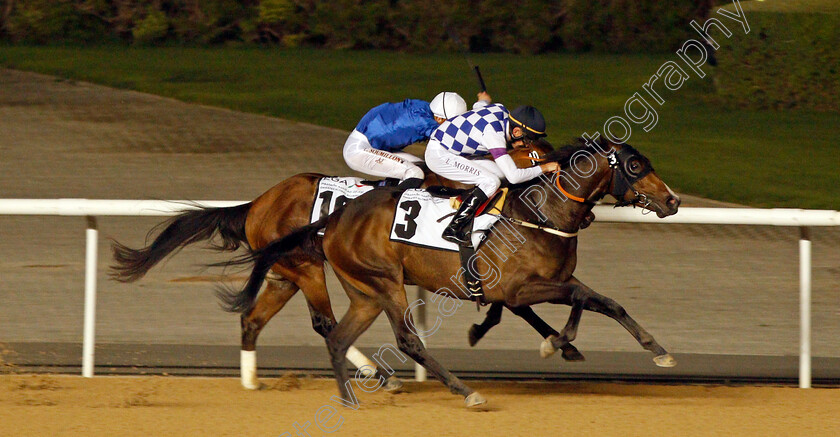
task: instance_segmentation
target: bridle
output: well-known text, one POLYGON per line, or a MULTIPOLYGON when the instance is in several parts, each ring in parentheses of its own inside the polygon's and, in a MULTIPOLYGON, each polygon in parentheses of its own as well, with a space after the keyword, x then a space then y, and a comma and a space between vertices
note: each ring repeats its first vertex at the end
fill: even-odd
MULTIPOLYGON (((631 205, 647 208, 652 202, 645 194, 639 192, 632 186, 654 170, 647 159, 631 147, 626 145, 620 150, 611 152, 606 158, 611 169, 610 194, 617 199, 616 207, 631 205), (621 200, 629 189, 633 192, 635 197, 630 200, 621 200), (634 161, 643 163, 640 169, 633 170, 632 165, 634 161)), ((560 175, 563 170, 558 170, 553 176, 555 186, 569 199, 581 203, 594 205, 595 201, 573 195, 563 188, 560 175)))
MULTIPOLYGON (((637 181, 643 178, 653 171, 651 164, 644 156, 630 146, 625 145, 618 151, 613 150, 606 157, 611 170, 610 183, 611 188, 610 193, 617 201, 615 207, 631 205, 641 207, 646 210, 643 214, 652 212, 646 208, 653 202, 644 194, 639 192, 633 186, 637 181), (621 200, 630 189, 634 194, 634 198, 630 200, 621 200), (634 170, 632 164, 636 162, 642 164, 639 168, 634 170)), ((541 230, 556 235, 568 238, 576 237, 578 232, 568 232, 560 230, 549 220, 538 218, 539 225, 525 221, 499 215, 505 219, 516 224, 541 230)), ((553 174, 553 183, 564 196, 573 201, 592 206, 596 204, 595 200, 574 195, 565 190, 561 183, 561 169, 553 174)), ((531 151, 528 156, 536 163, 545 161, 545 157, 540 157, 537 151, 531 151)))
POLYGON ((638 192, 633 185, 654 170, 647 159, 629 146, 626 146, 620 150, 611 152, 607 158, 612 171, 612 189, 610 194, 617 199, 616 207, 630 205, 639 206, 647 210, 647 208, 652 202, 646 195, 638 192), (621 200, 626 192, 630 190, 634 193, 634 198, 630 200, 621 200), (640 169, 634 171, 631 165, 634 160, 643 164, 640 169))

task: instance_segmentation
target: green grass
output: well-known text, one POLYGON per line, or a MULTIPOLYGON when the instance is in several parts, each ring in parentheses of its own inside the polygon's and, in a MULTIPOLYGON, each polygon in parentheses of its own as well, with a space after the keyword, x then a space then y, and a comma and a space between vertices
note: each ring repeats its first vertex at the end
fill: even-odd
MULTIPOLYGON (((0 47, 0 65, 173 97, 185 101, 213 105, 350 130, 371 106, 408 97, 430 99, 440 90, 458 91, 469 101, 478 87, 462 55, 416 55, 386 52, 287 50, 247 48, 7 47, 0 47)), ((678 92, 661 92, 667 103, 658 108, 659 122, 649 134, 635 127, 630 142, 650 157, 661 177, 679 191, 727 201, 769 207, 840 208, 840 178, 838 174, 840 113, 726 110, 709 103, 702 95, 710 88, 709 81, 693 77, 678 92)), ((511 107, 531 103, 545 112, 551 139, 556 145, 582 133, 598 131, 609 117, 623 114, 623 103, 667 60, 677 60, 675 55, 565 55, 523 56, 492 54, 471 56, 481 68, 493 99, 511 107)))
MULTIPOLYGON (((745 13, 758 12, 779 12, 788 13, 795 12, 818 13, 840 13, 840 3, 835 0, 763 0, 743 1, 740 2, 745 13)), ((725 3, 720 5, 732 10, 733 6, 725 3)))

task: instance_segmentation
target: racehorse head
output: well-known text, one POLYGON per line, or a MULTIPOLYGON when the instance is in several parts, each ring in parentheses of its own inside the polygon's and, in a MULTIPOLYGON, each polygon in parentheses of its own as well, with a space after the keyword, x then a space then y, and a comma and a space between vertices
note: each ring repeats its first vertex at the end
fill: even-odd
POLYGON ((675 214, 681 202, 679 197, 669 188, 655 172, 648 158, 629 145, 621 145, 609 144, 611 152, 605 157, 612 171, 610 187, 610 194, 618 201, 617 206, 632 205, 641 207, 656 213, 658 217, 663 218, 675 214))
POLYGON ((630 145, 624 144, 613 144, 601 139, 595 141, 580 139, 577 144, 561 148, 543 157, 543 161, 557 161, 561 167, 551 180, 553 184, 567 199, 579 203, 592 205, 609 193, 617 200, 617 206, 634 205, 655 212, 661 218, 675 214, 680 204, 680 199, 658 176, 647 158, 630 145))

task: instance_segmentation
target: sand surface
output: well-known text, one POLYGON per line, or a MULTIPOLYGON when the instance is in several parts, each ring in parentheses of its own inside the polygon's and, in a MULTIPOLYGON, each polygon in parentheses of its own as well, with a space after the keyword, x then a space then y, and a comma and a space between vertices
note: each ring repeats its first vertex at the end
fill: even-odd
POLYGON ((69 436, 112 435, 116 436, 213 435, 279 436, 309 422, 305 435, 319 436, 328 434, 317 426, 316 414, 319 410, 323 428, 339 436, 447 436, 466 435, 499 436, 567 435, 628 436, 661 434, 680 436, 711 435, 753 436, 835 436, 840 429, 836 414, 840 401, 840 391, 825 389, 804 390, 779 387, 656 386, 595 383, 495 382, 469 382, 489 400, 488 407, 477 411, 465 408, 460 397, 449 393, 437 382, 407 383, 407 392, 394 395, 382 392, 365 393, 355 389, 360 403, 358 410, 341 407, 329 398, 337 393, 333 380, 290 376, 265 380, 266 388, 255 392, 242 390, 235 378, 112 377, 89 378, 42 375, 0 375, 0 420, 5 435, 30 436, 69 436))

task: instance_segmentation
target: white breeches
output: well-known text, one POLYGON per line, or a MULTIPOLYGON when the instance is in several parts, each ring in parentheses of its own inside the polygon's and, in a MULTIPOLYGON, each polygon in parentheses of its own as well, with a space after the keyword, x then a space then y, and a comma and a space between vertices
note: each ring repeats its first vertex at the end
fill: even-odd
POLYGON ((424 179, 425 175, 420 167, 414 164, 423 160, 409 153, 399 152, 389 152, 372 148, 367 138, 355 129, 348 138, 344 146, 343 155, 348 166, 353 170, 374 176, 396 178, 402 180, 413 178, 424 179))
POLYGON ((463 183, 476 185, 488 197, 495 193, 499 187, 504 174, 497 164, 491 159, 469 160, 446 149, 436 140, 432 139, 427 146, 425 153, 425 161, 430 170, 446 178, 463 183))

